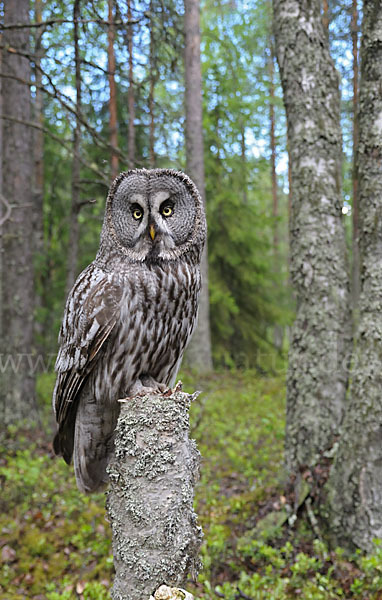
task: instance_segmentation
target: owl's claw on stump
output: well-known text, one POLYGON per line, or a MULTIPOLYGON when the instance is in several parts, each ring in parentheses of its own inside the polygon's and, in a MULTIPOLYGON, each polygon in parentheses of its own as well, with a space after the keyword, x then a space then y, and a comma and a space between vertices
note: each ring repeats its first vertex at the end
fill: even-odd
MULTIPOLYGON (((118 399, 118 402, 126 402, 130 400, 135 397, 141 397, 149 395, 157 394, 161 394, 168 395, 168 392, 172 393, 172 390, 165 384, 155 381, 153 377, 146 375, 139 379, 130 387, 128 396, 124 398, 118 399)), ((175 389, 178 391, 178 388, 175 389)))

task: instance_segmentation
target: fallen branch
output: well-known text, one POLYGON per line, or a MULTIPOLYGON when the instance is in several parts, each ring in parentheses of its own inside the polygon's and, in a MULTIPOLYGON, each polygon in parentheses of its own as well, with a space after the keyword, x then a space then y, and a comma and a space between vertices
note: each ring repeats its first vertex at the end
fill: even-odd
POLYGON ((189 439, 189 406, 195 395, 183 393, 179 384, 174 391, 167 394, 132 398, 122 402, 115 438, 115 455, 108 468, 110 483, 107 501, 107 508, 112 529, 114 562, 116 574, 111 595, 114 600, 140 600, 147 599, 156 592, 157 599, 161 584, 176 586, 183 584, 188 574, 195 576, 200 566, 198 555, 202 537, 201 529, 197 524, 197 517, 193 510, 194 485, 199 473, 199 454, 194 441, 189 439))

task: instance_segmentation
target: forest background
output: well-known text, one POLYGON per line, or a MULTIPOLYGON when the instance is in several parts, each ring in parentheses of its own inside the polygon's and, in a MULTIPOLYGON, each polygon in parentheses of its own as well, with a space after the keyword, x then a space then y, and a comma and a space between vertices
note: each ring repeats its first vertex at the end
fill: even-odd
MULTIPOLYGON (((0 543, 3 563, 0 585, 1 598, 105 598, 112 574, 110 535, 103 511, 103 497, 80 498, 68 468, 51 458, 50 437, 54 428, 50 407, 57 339, 66 295, 78 273, 96 256, 107 188, 117 172, 134 167, 172 167, 190 172, 190 158, 187 153, 187 121, 192 118, 185 106, 187 67, 184 56, 187 21, 183 2, 153 0, 138 3, 131 0, 2 2, 2 71, 0 97, 2 165, 1 170, 1 371, 3 391, 0 408, 4 430, 4 457, 1 461, 2 509, 0 543)), ((211 332, 211 354, 205 358, 206 344, 191 351, 181 374, 191 389, 202 386, 206 393, 192 411, 192 428, 205 460, 196 504, 207 537, 203 549, 204 571, 193 585, 197 596, 209 598, 377 598, 382 588, 381 550, 370 542, 367 556, 352 546, 350 554, 328 542, 320 519, 315 513, 327 464, 316 463, 313 482, 309 468, 299 477, 285 475, 283 451, 285 420, 285 377, 295 303, 289 278, 289 240, 292 203, 290 147, 278 64, 271 1, 203 1, 201 8, 201 45, 204 182, 196 181, 205 193, 208 222, 208 267, 209 321, 202 326, 211 332)), ((357 140, 358 73, 361 8, 355 0, 312 2, 320 13, 320 24, 340 78, 341 97, 340 114, 343 143, 341 212, 349 263, 353 263, 352 306, 343 304, 342 312, 352 314, 358 298, 357 252, 353 249, 359 227, 357 204, 358 175, 354 165, 357 140)))

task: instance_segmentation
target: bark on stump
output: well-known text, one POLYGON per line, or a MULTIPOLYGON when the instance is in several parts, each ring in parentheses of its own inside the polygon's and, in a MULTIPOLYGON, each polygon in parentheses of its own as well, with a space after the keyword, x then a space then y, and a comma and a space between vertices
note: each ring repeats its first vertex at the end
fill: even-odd
POLYGON ((188 574, 196 574, 200 565, 198 555, 202 537, 202 530, 197 524, 197 517, 193 510, 194 485, 198 477, 200 456, 195 441, 189 439, 189 407, 195 395, 183 393, 178 385, 170 395, 153 395, 134 398, 122 403, 115 437, 115 455, 108 468, 110 483, 107 501, 107 508, 112 527, 114 563, 116 574, 111 594, 113 600, 147 600, 163 584, 178 586, 184 582, 188 574))

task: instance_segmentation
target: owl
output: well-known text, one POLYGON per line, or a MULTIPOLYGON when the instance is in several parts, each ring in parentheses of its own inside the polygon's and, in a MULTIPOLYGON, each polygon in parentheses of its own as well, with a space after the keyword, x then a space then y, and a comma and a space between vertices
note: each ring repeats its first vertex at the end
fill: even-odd
POLYGON ((68 297, 59 337, 60 345, 55 367, 57 376, 53 397, 53 405, 58 424, 58 430, 53 443, 55 453, 62 456, 69 465, 72 459, 78 488, 87 493, 101 489, 107 482, 106 467, 113 450, 115 429, 119 413, 119 399, 163 391, 173 384, 185 349, 195 326, 201 285, 200 262, 206 235, 206 222, 203 203, 195 185, 184 173, 168 169, 135 169, 120 174, 111 185, 107 199, 99 249, 95 259, 79 276, 68 297))

